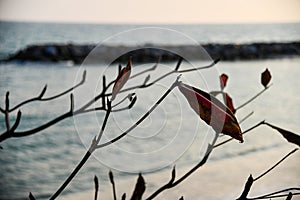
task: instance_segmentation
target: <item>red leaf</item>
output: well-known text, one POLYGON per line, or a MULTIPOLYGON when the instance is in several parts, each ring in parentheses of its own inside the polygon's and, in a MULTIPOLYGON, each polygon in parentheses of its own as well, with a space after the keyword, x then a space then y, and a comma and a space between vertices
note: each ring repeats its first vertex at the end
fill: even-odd
POLYGON ((228 77, 226 74, 222 74, 220 77, 220 84, 222 91, 224 89, 227 83, 228 77))
POLYGON ((113 87, 112 95, 111 100, 112 101, 114 100, 116 96, 128 80, 130 76, 131 71, 131 67, 132 63, 131 62, 131 58, 129 58, 127 66, 121 70, 121 71, 116 79, 115 83, 113 87))
POLYGON ((227 107, 231 110, 234 115, 236 111, 233 105, 233 103, 232 99, 227 92, 226 94, 225 92, 226 103, 227 107))
POLYGON ((265 124, 276 130, 281 133, 281 134, 288 142, 296 144, 300 147, 300 136, 292 132, 282 129, 278 127, 265 122, 264 124, 265 124))
POLYGON ((179 89, 184 95, 192 108, 200 117, 203 120, 209 125, 217 132, 226 134, 242 142, 243 142, 242 132, 236 118, 229 108, 217 99, 214 97, 203 91, 185 84, 181 83, 179 85, 179 89))
POLYGON ((268 69, 266 69, 261 75, 261 84, 266 88, 271 79, 272 76, 271 75, 268 69))

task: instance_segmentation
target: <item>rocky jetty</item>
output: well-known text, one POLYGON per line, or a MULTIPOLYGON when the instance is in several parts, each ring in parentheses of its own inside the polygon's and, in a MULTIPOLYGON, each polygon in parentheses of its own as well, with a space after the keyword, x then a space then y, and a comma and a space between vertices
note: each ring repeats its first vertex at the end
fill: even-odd
MULTIPOLYGON (((158 47, 153 45, 147 45, 134 47, 126 46, 101 46, 101 48, 95 48, 95 44, 86 44, 82 45, 76 44, 43 44, 39 45, 32 45, 20 50, 13 55, 11 55, 6 59, 1 61, 8 62, 12 61, 23 62, 51 62, 70 61, 80 65, 89 54, 94 56, 94 62, 102 62, 112 61, 119 62, 126 61, 130 54, 136 62, 144 62, 153 61, 160 57, 162 61, 172 61, 177 59, 179 55, 188 55, 188 59, 201 59, 199 56, 199 46, 187 45, 179 45, 175 46, 169 45, 159 45, 158 47)), ((219 58, 222 60, 244 60, 261 59, 282 57, 291 56, 300 56, 300 42, 289 42, 287 43, 262 43, 240 44, 206 44, 202 46, 213 59, 219 58)))

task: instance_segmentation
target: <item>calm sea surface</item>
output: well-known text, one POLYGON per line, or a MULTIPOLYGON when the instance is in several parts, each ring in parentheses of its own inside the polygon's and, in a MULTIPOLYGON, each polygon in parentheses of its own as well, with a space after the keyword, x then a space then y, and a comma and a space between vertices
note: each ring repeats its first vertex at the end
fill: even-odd
MULTIPOLYGON (((174 89, 158 108, 136 129, 125 138, 110 147, 101 149, 90 159, 64 193, 65 194, 93 189, 93 178, 95 174, 100 178, 101 184, 108 184, 107 175, 110 168, 121 177, 128 177, 141 170, 150 172, 174 165, 181 167, 193 164, 199 160, 212 136, 209 129, 190 108, 178 89, 174 89)), ((69 118, 35 135, 29 137, 9 139, 1 143, 0 158, 0 199, 26 199, 30 191, 39 199, 46 199, 54 192, 80 160, 94 136, 98 133, 105 113, 100 111, 69 118)), ((241 119, 253 111, 255 112, 248 120, 241 124, 243 130, 264 119, 282 127, 299 133, 300 107, 299 87, 300 83, 300 58, 279 59, 255 61, 220 62, 214 68, 198 72, 182 74, 181 80, 207 91, 218 89, 219 84, 217 78, 222 72, 230 75, 226 91, 232 96, 235 107, 240 105, 264 88, 260 83, 260 75, 267 67, 271 72, 273 86, 255 101, 238 111, 237 118, 241 119)), ((19 64, 9 63, 0 65, 0 105, 3 109, 6 90, 10 92, 10 102, 11 106, 39 94, 46 83, 48 87, 45 97, 51 96, 72 86, 80 81, 83 70, 87 69, 87 82, 74 91, 75 110, 101 91, 102 74, 106 74, 109 82, 116 77, 116 66, 109 68, 103 65, 83 66, 70 66, 66 63, 52 64, 37 64, 29 63, 19 64)), ((47 42, 98 43, 113 35, 129 29, 144 27, 135 25, 28 24, 0 22, 0 56, 4 57, 29 44, 43 43, 47 42)), ((182 32, 200 43, 218 42, 223 43, 238 43, 268 41, 291 41, 300 40, 300 24, 279 24, 253 25, 186 25, 158 26, 182 32)), ((110 117, 103 141, 111 139, 120 134, 136 121, 145 113, 174 81, 178 75, 174 74, 155 85, 144 90, 135 90, 138 100, 133 110, 113 113, 110 117)), ((244 144, 235 142, 214 153, 210 160, 220 160, 269 149, 275 149, 287 144, 278 134, 266 127, 261 127, 246 135, 244 144)), ((67 95, 51 102, 33 102, 21 108, 22 117, 18 131, 28 130, 47 122, 69 110, 70 99, 67 95)), ((168 35, 145 35, 143 39, 133 36, 115 43, 127 45, 146 42, 153 43, 181 44, 185 41, 172 40, 168 35)), ((157 70, 151 73, 150 81, 174 68, 175 63, 159 64, 157 70)), ((191 63, 182 63, 183 68, 197 67, 208 63, 198 61, 191 63)), ((133 65, 133 74, 137 73, 153 65, 133 65)), ((129 87, 143 82, 147 74, 127 83, 129 87)), ((4 116, 0 116, 0 132, 4 132, 5 128, 4 116)), ((15 111, 11 115, 12 125, 16 115, 15 111)), ((124 97, 129 93, 119 94, 118 100, 124 97)), ((224 136, 220 140, 228 138, 224 136)))

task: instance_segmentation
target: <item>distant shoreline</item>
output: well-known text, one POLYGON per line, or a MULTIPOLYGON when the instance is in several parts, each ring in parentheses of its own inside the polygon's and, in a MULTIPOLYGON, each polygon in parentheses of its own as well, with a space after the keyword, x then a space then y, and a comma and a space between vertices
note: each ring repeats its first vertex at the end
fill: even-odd
MULTIPOLYGON (((123 62, 127 60, 128 56, 132 56, 134 62, 156 62, 160 56, 162 62, 176 61, 180 55, 186 59, 192 59, 196 60, 210 58, 200 46, 192 45, 159 45, 147 44, 139 46, 129 46, 119 45, 115 46, 111 45, 103 46, 96 48, 96 44, 48 43, 46 44, 42 44, 30 45, 18 51, 14 54, 10 55, 1 62, 37 62, 41 63, 46 62, 52 62, 71 61, 75 64, 81 64, 89 54, 91 55, 89 59, 96 63, 103 62, 123 62), (93 50, 92 54, 89 53, 93 50)), ((300 54, 300 41, 293 42, 254 43, 244 44, 206 44, 202 45, 212 59, 221 58, 219 59, 229 61, 242 60, 251 60, 299 56, 300 54)))

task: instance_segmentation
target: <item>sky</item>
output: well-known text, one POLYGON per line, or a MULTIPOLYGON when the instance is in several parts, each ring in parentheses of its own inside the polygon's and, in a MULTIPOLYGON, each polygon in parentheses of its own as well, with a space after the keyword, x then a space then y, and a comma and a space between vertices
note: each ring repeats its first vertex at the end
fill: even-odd
POLYGON ((258 23, 291 22, 300 22, 300 0, 206 0, 105 0, 12 0, 0 0, 0 20, 11 21, 28 21, 51 22, 92 23, 187 23, 258 23))

